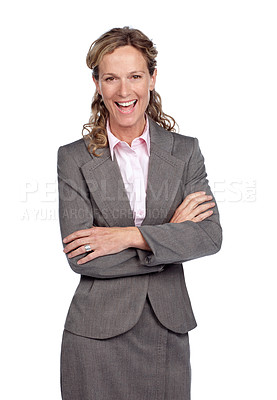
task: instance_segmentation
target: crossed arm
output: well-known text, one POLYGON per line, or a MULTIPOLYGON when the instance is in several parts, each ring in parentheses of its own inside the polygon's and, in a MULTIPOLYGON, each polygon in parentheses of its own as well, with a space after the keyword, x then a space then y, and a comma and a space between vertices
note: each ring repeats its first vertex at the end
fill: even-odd
MULTIPOLYGON (((68 256, 69 259, 86 253, 85 247, 88 243, 93 251, 79 260, 76 264, 81 265, 98 257, 110 254, 114 254, 122 251, 128 248, 135 248, 143 250, 152 251, 147 242, 140 231, 137 227, 94 227, 74 232, 63 239, 63 243, 66 244, 64 251, 68 256)), ((202 221, 214 213, 211 208, 215 206, 215 202, 207 202, 212 200, 212 196, 208 195, 204 192, 198 192, 188 195, 176 210, 169 223, 180 223, 186 221, 192 221, 196 223, 202 221)))
POLYGON ((177 209, 169 222, 161 225, 145 225, 138 227, 103 227, 93 226, 93 215, 91 201, 86 183, 78 165, 65 147, 60 147, 58 155, 58 166, 59 198, 60 204, 59 209, 61 233, 65 252, 70 266, 76 273, 97 278, 111 278, 136 275, 161 271, 165 264, 173 264, 216 253, 220 249, 222 237, 217 208, 207 181, 204 160, 198 145, 196 140, 190 161, 184 191, 184 200, 177 209), (84 246, 90 244, 92 253, 87 253, 84 246), (76 210, 83 210, 77 219, 76 210))

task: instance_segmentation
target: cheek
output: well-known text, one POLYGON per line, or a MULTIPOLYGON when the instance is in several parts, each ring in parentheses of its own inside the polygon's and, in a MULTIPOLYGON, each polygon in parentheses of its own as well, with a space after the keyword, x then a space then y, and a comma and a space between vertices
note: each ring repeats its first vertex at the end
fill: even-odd
POLYGON ((150 92, 148 87, 146 88, 145 89, 142 94, 143 99, 144 103, 146 103, 148 105, 150 98, 150 92))
POLYGON ((148 103, 150 98, 150 93, 149 86, 147 85, 143 85, 145 86, 141 87, 138 94, 139 94, 139 96, 143 101, 148 103))
POLYGON ((102 98, 106 107, 110 113, 111 111, 112 113, 113 106, 113 104, 114 106, 113 101, 112 102, 109 98, 105 97, 102 96, 102 98))
POLYGON ((103 99, 109 100, 112 97, 114 89, 110 86, 104 83, 103 83, 99 85, 100 93, 102 95, 103 99))

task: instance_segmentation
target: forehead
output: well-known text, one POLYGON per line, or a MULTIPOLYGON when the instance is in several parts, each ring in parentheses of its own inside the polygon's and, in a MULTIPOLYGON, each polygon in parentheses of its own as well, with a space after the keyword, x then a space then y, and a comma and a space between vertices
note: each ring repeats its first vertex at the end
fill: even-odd
POLYGON ((143 70, 147 70, 147 64, 145 59, 141 52, 132 46, 124 46, 116 49, 111 53, 105 54, 99 64, 99 69, 101 73, 109 72, 113 72, 125 70, 128 71, 143 70))

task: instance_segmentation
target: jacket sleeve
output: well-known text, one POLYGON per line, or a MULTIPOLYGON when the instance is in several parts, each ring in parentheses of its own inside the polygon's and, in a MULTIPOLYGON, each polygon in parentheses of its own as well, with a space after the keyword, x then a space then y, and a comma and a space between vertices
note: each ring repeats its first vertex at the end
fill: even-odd
MULTIPOLYGON (((60 227, 62 239, 72 233, 78 230, 87 229, 93 226, 94 219, 89 190, 81 171, 74 159, 65 146, 61 146, 58 151, 58 161, 57 165, 58 175, 59 201, 59 215, 60 227)), ((82 265, 78 265, 77 261, 85 255, 80 255, 70 259, 66 256, 69 264, 73 271, 80 274, 96 278, 112 278, 136 275, 161 271, 163 268, 163 264, 150 269, 141 263, 136 248, 129 248, 118 253, 99 257, 82 265)))
MULTIPOLYGON (((222 231, 219 219, 217 204, 213 209, 213 213, 209 218, 197 223, 190 221, 185 221, 181 223, 167 223, 160 225, 149 225, 138 227, 141 233, 153 252, 138 251, 141 261, 145 265, 152 267, 161 264, 179 263, 205 256, 214 254, 220 250, 222 241, 222 231)), ((208 182, 204 162, 204 158, 201 153, 197 139, 195 137, 191 157, 183 176, 183 200, 188 194, 199 191, 205 191, 207 194, 212 195, 208 182)))

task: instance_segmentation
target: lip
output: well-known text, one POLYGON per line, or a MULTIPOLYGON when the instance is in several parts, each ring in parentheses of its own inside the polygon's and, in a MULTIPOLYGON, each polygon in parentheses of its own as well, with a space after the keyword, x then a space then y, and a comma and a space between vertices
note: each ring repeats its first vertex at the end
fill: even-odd
POLYGON ((131 105, 127 107, 120 107, 118 102, 114 102, 115 105, 117 110, 121 113, 124 114, 128 114, 132 113, 135 109, 138 102, 138 100, 137 99, 133 99, 131 100, 126 101, 122 101, 119 103, 128 103, 132 101, 135 101, 134 104, 131 105))

